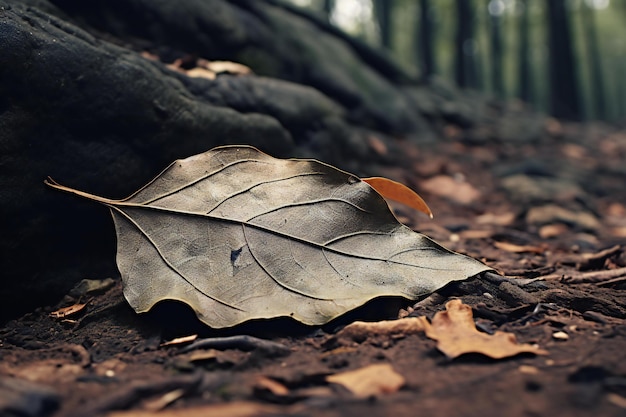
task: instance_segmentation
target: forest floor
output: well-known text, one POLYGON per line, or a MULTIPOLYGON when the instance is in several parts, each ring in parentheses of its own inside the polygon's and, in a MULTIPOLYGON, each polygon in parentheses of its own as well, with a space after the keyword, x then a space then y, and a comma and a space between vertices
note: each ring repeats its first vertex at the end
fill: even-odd
POLYGON ((20 416, 52 415, 57 416, 250 416, 273 415, 322 416, 541 416, 626 415, 626 134, 602 125, 563 124, 548 120, 545 137, 535 143, 503 143, 493 139, 471 144, 462 140, 463 132, 452 127, 445 130, 447 137, 438 143, 420 146, 399 140, 390 142, 371 137, 372 170, 410 185, 426 199, 435 215, 434 220, 394 204, 399 219, 451 249, 478 258, 512 280, 501 282, 485 276, 452 284, 421 301, 378 300, 322 328, 305 327, 286 320, 250 323, 228 331, 215 332, 201 326, 184 307, 170 304, 137 316, 123 299, 119 280, 97 282, 101 290, 78 289, 57 305, 38 309, 0 327, 0 414, 20 416), (538 346, 545 354, 525 353, 497 360, 477 352, 450 359, 437 349, 437 343, 422 332, 365 335, 346 341, 334 335, 346 322, 365 317, 370 320, 425 316, 430 319, 454 297, 471 306, 476 326, 487 335, 497 330, 514 334, 519 342, 538 346), (199 339, 221 337, 213 345, 191 350, 187 341, 163 346, 164 341, 196 334, 199 339), (268 343, 249 338, 230 337, 245 334, 272 341, 268 343), (361 369, 354 379, 344 372, 361 369), (74 306, 75 312, 58 309, 74 306))

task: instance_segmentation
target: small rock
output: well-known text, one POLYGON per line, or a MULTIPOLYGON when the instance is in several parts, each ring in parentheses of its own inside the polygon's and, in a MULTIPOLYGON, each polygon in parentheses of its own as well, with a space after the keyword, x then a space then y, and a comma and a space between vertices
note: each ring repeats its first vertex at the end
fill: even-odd
POLYGON ((564 341, 569 339, 569 335, 566 333, 562 331, 559 331, 552 334, 553 339, 558 340, 562 340, 564 341))

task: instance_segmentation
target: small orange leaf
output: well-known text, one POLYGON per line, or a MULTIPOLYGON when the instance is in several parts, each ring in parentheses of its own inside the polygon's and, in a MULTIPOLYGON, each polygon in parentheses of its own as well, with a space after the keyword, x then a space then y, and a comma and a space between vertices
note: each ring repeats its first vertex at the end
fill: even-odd
POLYGON ((433 215, 430 209, 426 203, 419 195, 404 184, 382 177, 362 178, 362 180, 368 184, 382 196, 387 199, 393 200, 399 202, 426 214, 432 219, 433 215))

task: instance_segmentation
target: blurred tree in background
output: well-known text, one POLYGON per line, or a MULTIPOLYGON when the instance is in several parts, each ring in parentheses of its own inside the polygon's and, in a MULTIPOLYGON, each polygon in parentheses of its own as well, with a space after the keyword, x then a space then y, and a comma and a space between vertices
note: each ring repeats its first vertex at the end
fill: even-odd
POLYGON ((341 0, 290 0, 295 4, 318 13, 343 30, 371 44, 384 48, 410 73, 425 80, 436 76, 464 88, 476 89, 503 99, 518 99, 560 118, 572 120, 596 119, 615 122, 626 122, 626 0, 341 0))

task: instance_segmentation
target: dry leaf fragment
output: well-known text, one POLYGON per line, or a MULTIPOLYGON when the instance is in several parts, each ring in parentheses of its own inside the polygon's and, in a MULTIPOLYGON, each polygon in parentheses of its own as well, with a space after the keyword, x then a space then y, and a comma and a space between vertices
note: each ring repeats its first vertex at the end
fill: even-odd
POLYGON ((372 149, 379 155, 387 155, 388 151, 387 146, 384 141, 379 138, 375 136, 370 136, 367 138, 370 148, 372 149))
POLYGON ((157 398, 145 401, 143 404, 143 408, 149 411, 160 411, 184 396, 187 390, 184 389, 177 389, 166 393, 157 398))
POLYGON ((252 70, 248 67, 242 64, 230 61, 209 61, 202 59, 198 60, 198 65, 207 69, 217 74, 222 73, 227 73, 241 75, 248 75, 252 73, 252 70))
POLYGON ((188 336, 180 337, 164 342, 160 344, 160 347, 163 347, 175 345, 190 343, 194 341, 198 338, 198 334, 194 334, 188 336))
POLYGON ((431 324, 426 330, 426 336, 438 342, 437 348, 449 358, 455 358, 466 353, 479 353, 494 359, 499 359, 514 356, 521 353, 547 354, 546 351, 528 344, 518 344, 514 334, 498 331, 491 335, 479 332, 474 324, 471 306, 463 304, 461 300, 456 299, 449 301, 446 305, 446 311, 436 313, 431 324))
POLYGON ((509 252, 516 253, 532 253, 541 254, 545 252, 545 248, 541 246, 531 245, 520 245, 514 244, 507 242, 501 242, 497 241, 493 244, 498 248, 509 252))
POLYGON ((106 417, 198 417, 217 416, 240 417, 254 417, 284 415, 288 413, 289 408, 246 401, 232 401, 234 402, 189 407, 176 409, 169 409, 158 411, 141 410, 115 411, 107 414, 106 417))
POLYGON ((148 184, 126 199, 114 200, 96 196, 46 181, 49 186, 96 201, 110 208, 118 238, 117 261, 124 285, 124 295, 136 312, 146 312, 163 299, 186 302, 204 323, 215 328, 229 327, 252 319, 290 317, 310 325, 320 325, 376 297, 395 296, 416 299, 456 280, 462 280, 491 269, 479 261, 450 251, 398 222, 382 197, 370 186, 353 175, 317 161, 273 158, 250 146, 224 146, 175 162, 148 184))
POLYGON ((367 183, 379 193, 382 197, 399 202, 426 214, 432 219, 433 215, 430 209, 424 200, 415 192, 405 185, 401 183, 385 178, 378 177, 372 177, 368 178, 364 178, 361 180, 367 183))
POLYGON ((289 389, 286 386, 275 380, 264 376, 259 376, 255 382, 254 389, 258 391, 266 391, 277 397, 287 397, 290 393, 289 389))
POLYGON ((203 78, 211 80, 215 80, 217 75, 216 73, 210 70, 205 68, 196 67, 185 71, 186 75, 193 78, 203 78))
POLYGON ((460 182, 449 176, 443 175, 438 175, 422 182, 419 187, 431 193, 448 199, 463 205, 469 205, 479 198, 482 194, 477 189, 467 182, 460 182))
POLYGON ((423 332, 429 324, 425 316, 419 317, 412 317, 395 320, 382 321, 376 322, 368 322, 356 321, 346 326, 336 334, 338 340, 346 339, 358 342, 362 342, 369 337, 378 336, 386 336, 390 337, 415 334, 423 332))
POLYGON ((71 306, 61 308, 55 311, 50 313, 50 317, 57 318, 65 318, 73 315, 81 311, 85 308, 88 303, 78 303, 71 306))
POLYGON ((325 377, 328 382, 342 385, 353 393, 356 397, 368 397, 377 395, 393 393, 399 390, 405 383, 404 377, 395 371, 391 365, 387 364, 376 364, 353 370, 332 375, 325 377))

